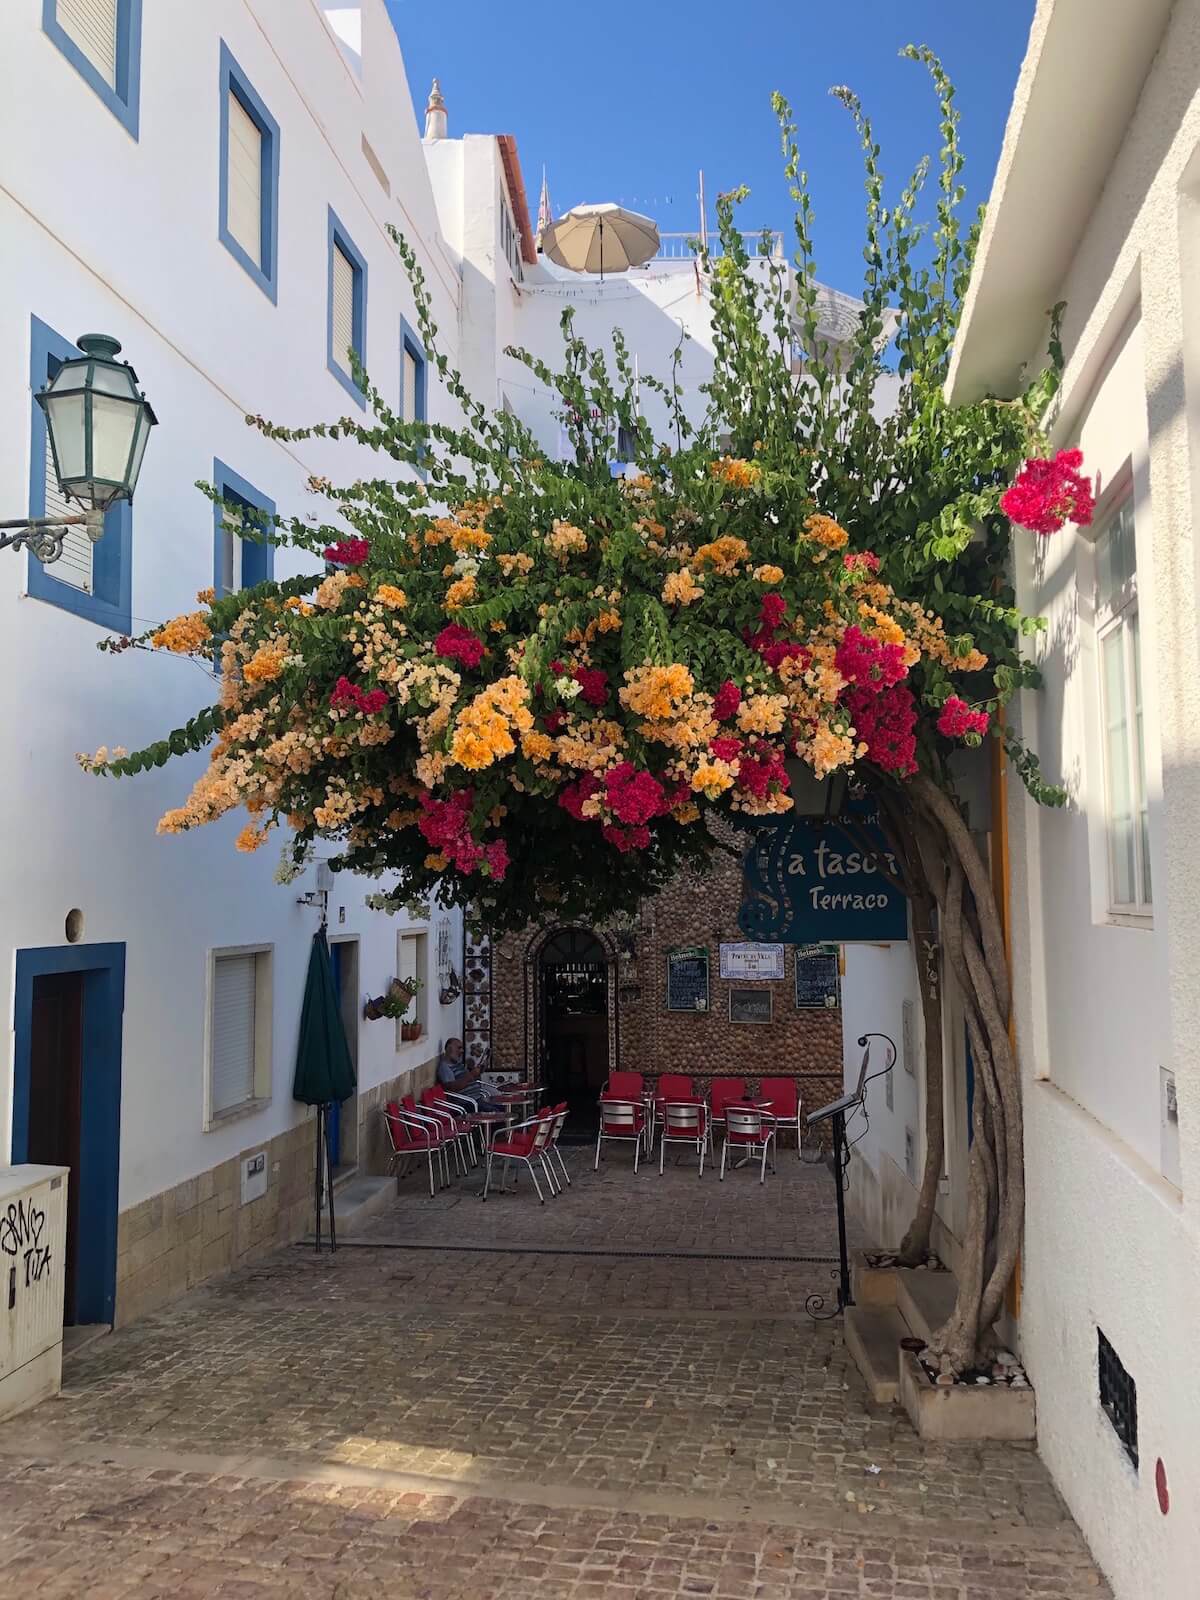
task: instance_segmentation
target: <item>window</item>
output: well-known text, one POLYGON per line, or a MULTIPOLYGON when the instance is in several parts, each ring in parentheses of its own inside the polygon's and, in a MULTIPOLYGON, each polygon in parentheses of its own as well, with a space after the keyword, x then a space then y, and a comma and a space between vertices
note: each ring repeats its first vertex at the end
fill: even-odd
POLYGON ((1144 749, 1143 703, 1136 573, 1135 535, 1132 496, 1128 494, 1100 531, 1095 546, 1097 654, 1099 663, 1110 909, 1115 914, 1149 915, 1152 899, 1144 749))
POLYGON ((416 1037, 423 1038, 428 1032, 429 993, 428 988, 428 934, 422 930, 398 934, 397 977, 402 980, 416 978, 424 985, 413 999, 404 1018, 397 1022, 396 1044, 411 1043, 412 1039, 403 1039, 402 1030, 406 1025, 410 1030, 414 1024, 419 1030, 416 1037))
POLYGON ((138 136, 141 16, 142 0, 43 0, 43 30, 135 140, 138 136))
MULTIPOLYGON (((131 567, 132 507, 124 501, 106 513, 103 538, 94 544, 82 528, 67 529, 62 558, 48 566, 28 555, 27 582, 29 595, 59 606, 105 628, 127 635, 131 630, 131 567)), ((78 515, 82 508, 62 496, 54 470, 44 411, 32 398, 57 371, 62 362, 81 353, 75 346, 36 317, 31 319, 31 403, 29 517, 78 515)))
POLYGON ((279 129, 222 40, 220 55, 220 116, 219 239, 273 303, 277 294, 277 268, 279 129))
POLYGON ((254 1108, 271 1097, 271 1065, 272 955, 270 946, 212 951, 211 955, 206 1124, 210 1126, 233 1115, 254 1108))
POLYGON ((365 394, 357 386, 352 375, 349 351, 353 350, 358 360, 365 364, 365 333, 367 266, 331 207, 328 214, 328 368, 358 404, 365 407, 365 394))
POLYGON ((218 459, 214 460, 213 483, 225 504, 214 502, 214 571, 213 586, 218 599, 272 578, 274 545, 243 534, 271 528, 276 504, 218 459))

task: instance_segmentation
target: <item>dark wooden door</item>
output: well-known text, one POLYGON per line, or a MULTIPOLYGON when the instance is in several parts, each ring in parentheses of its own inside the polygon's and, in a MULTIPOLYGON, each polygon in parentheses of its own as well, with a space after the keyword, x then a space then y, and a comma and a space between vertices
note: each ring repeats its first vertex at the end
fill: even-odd
POLYGON ((30 1073, 28 1159, 31 1163, 66 1166, 70 1169, 65 1260, 64 1323, 72 1326, 76 1320, 76 1270, 79 1230, 82 1105, 82 1043, 84 975, 78 971, 36 977, 33 981, 30 1045, 30 1073))

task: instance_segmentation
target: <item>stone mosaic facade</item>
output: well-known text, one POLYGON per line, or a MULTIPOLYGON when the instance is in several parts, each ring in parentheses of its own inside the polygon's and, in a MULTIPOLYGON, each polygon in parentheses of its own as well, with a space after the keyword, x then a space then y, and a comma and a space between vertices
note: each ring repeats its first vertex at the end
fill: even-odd
MULTIPOLYGON (((768 984, 724 981, 719 976, 719 944, 743 939, 736 922, 741 896, 741 860, 721 854, 703 876, 684 874, 640 908, 629 957, 619 953, 623 940, 598 929, 610 954, 609 1064, 654 1075, 662 1071, 688 1073, 703 1083, 715 1076, 797 1076, 805 1105, 811 1108, 827 1102, 841 1092, 843 1049, 841 1012, 796 1009, 794 951, 786 950, 784 980, 768 984), (710 1003, 706 1013, 668 1012, 666 991, 668 950, 695 945, 709 947, 710 1003), (729 989, 746 987, 774 992, 771 1023, 733 1023, 729 1016, 729 989)), ((550 918, 530 929, 495 941, 491 953, 491 1040, 495 1065, 536 1068, 539 1005, 537 951, 556 921, 550 918)))

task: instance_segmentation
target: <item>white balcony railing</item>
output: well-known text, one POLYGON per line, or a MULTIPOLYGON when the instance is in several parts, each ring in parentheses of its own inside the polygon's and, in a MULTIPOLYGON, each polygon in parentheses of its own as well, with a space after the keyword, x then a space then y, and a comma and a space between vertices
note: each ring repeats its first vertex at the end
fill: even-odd
MULTIPOLYGON (((666 232, 660 234, 659 250, 653 259, 657 261, 690 259, 698 253, 698 233, 666 232)), ((781 258, 784 254, 784 237, 781 231, 767 230, 765 234, 761 231, 741 231, 741 237, 748 254, 753 257, 763 254, 764 236, 767 243, 765 254, 781 258)), ((716 258, 723 254, 721 239, 715 231, 710 231, 708 238, 709 255, 716 258)))

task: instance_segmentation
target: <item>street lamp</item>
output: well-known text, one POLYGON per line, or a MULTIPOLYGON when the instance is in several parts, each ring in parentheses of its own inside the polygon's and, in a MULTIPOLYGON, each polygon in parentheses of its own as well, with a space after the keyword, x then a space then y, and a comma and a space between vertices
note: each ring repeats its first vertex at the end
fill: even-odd
POLYGON ((79 337, 80 355, 64 361, 48 384, 35 397, 45 414, 54 467, 63 494, 86 509, 76 517, 22 519, 0 522, 0 528, 17 530, 0 536, 0 548, 27 546, 42 563, 55 562, 62 554, 66 528, 81 525, 94 543, 103 536, 105 512, 122 499, 132 500, 151 427, 157 422, 152 407, 138 388, 136 374, 128 363, 116 361, 122 345, 111 336, 92 334, 79 337))

